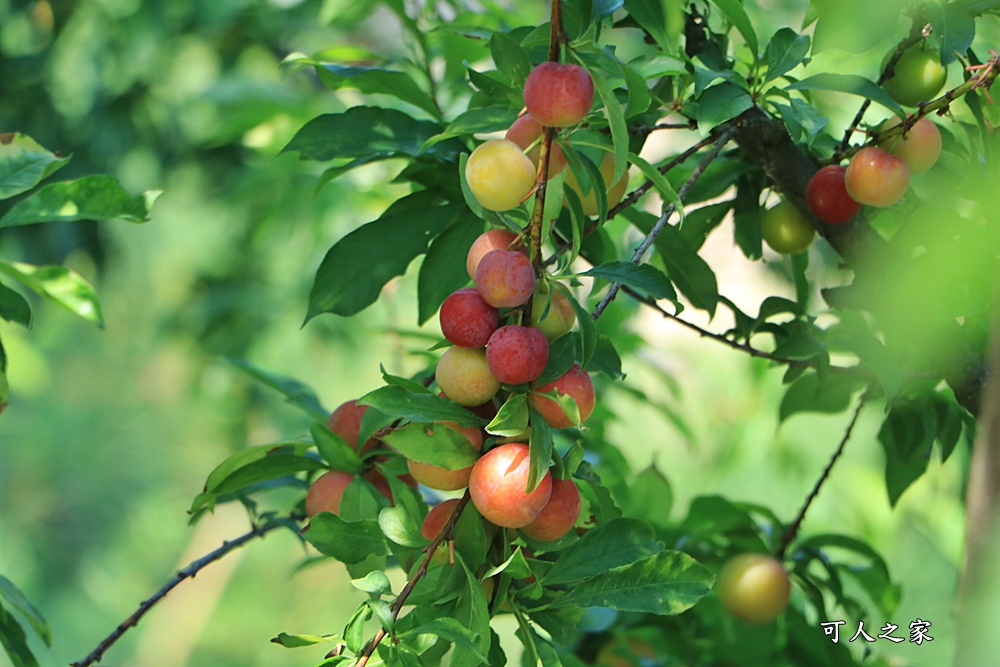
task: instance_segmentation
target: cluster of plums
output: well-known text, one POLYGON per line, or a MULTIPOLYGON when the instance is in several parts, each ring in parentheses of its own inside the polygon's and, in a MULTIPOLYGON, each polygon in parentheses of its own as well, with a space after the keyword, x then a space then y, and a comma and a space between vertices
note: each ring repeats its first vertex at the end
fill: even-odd
MULTIPOLYGON (((846 166, 834 165, 823 167, 814 174, 807 185, 806 198, 810 210, 816 218, 827 224, 841 224, 853 218, 864 205, 881 208, 894 205, 901 199, 909 186, 910 176, 926 172, 938 161, 942 147, 941 135, 935 123, 925 116, 909 126, 903 134, 884 139, 855 153, 846 166)), ((905 50, 894 66, 893 75, 884 82, 883 87, 900 105, 915 106, 936 96, 944 86, 947 73, 936 54, 923 44, 905 50)), ((793 254, 806 250, 815 237, 816 231, 791 203, 782 202, 766 211, 762 219, 762 237, 772 249, 783 254, 793 254)), ((875 131, 881 135, 903 122, 895 115, 879 125, 875 131)))

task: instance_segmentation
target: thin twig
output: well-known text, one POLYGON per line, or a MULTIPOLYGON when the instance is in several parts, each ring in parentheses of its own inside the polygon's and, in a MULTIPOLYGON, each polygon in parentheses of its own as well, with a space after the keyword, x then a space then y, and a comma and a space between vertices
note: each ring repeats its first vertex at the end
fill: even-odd
MULTIPOLYGON (((638 292, 627 286, 623 286, 622 291, 638 302, 658 312, 665 318, 669 319, 701 336, 718 342, 737 351, 745 353, 752 357, 763 359, 791 367, 810 368, 816 368, 817 364, 811 360, 786 358, 737 341, 722 334, 705 329, 665 309, 654 299, 638 292)), ((832 365, 823 367, 825 372, 836 374, 868 377, 868 373, 859 367, 853 367, 832 365)))
POLYGON ((842 454, 861 413, 866 401, 866 396, 862 395, 840 442, 829 462, 804 502, 795 519, 784 533, 776 557, 780 560, 784 558, 785 552, 790 543, 794 540, 801 526, 807 511, 817 496, 821 488, 828 478, 833 467, 842 454))
MULTIPOLYGON (((678 192, 678 198, 682 202, 690 189, 699 179, 711 162, 715 160, 723 147, 733 136, 736 131, 729 129, 718 138, 711 151, 705 156, 682 186, 678 192)), ((676 204, 671 202, 643 241, 636 249, 630 261, 638 266, 642 257, 662 231, 675 211, 676 204)), ((593 312, 592 319, 597 320, 615 297, 622 286, 620 282, 615 282, 593 312)))
MULTIPOLYGON (((426 549, 426 553, 420 565, 408 581, 397 597, 390 606, 391 617, 394 623, 406 601, 420 580, 427 574, 430 561, 441 543, 451 539, 455 526, 470 499, 469 491, 467 489, 463 496, 456 505, 452 514, 437 535, 426 549)), ((357 667, 364 667, 388 632, 384 627, 380 627, 374 636, 363 648, 358 657, 357 667)), ((333 657, 332 653, 326 657, 333 657)))
MULTIPOLYGON (((894 67, 905 51, 925 38, 924 32, 928 30, 929 25, 918 28, 919 23, 914 21, 910 34, 899 43, 884 67, 876 83, 880 86, 894 74, 894 67)), ((871 100, 866 97, 851 124, 845 132, 839 149, 841 153, 847 150, 850 144, 851 137, 858 128, 867 110, 870 106, 871 100)))
MULTIPOLYGON (((154 595, 140 604, 138 609, 105 638, 85 659, 72 663, 70 667, 86 667, 100 661, 105 652, 121 638, 127 630, 136 626, 142 617, 171 591, 186 579, 194 578, 202 569, 225 556, 255 538, 263 536, 275 529, 287 526, 277 520, 261 525, 256 525, 248 532, 232 540, 223 542, 222 546, 194 561, 181 570, 154 595)), ((304 517, 293 514, 289 519, 296 521, 304 517)))

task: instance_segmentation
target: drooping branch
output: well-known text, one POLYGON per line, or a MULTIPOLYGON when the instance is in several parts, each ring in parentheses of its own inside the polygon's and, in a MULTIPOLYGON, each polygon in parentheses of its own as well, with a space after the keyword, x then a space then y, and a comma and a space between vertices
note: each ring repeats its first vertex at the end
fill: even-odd
POLYGON ((828 478, 834 466, 841 456, 856 424, 860 415, 861 411, 865 404, 865 397, 862 396, 839 444, 827 465, 800 509, 796 517, 784 533, 776 556, 779 560, 783 558, 787 548, 797 535, 806 513, 822 487, 828 478))
MULTIPOLYGON (((700 162, 678 192, 678 197, 682 202, 690 189, 700 178, 709 165, 717 158, 720 151, 735 133, 729 129, 717 138, 713 147, 700 162)), ((665 209, 655 225, 636 249, 630 261, 634 264, 639 264, 643 256, 656 239, 676 211, 676 202, 671 202, 665 209)), ((608 292, 599 303, 592 314, 592 319, 597 320, 617 294, 623 285, 616 281, 611 286, 608 292)))
MULTIPOLYGON (((452 514, 441 530, 426 549, 425 556, 416 570, 390 606, 391 618, 395 622, 402 608, 420 580, 426 575, 432 558, 440 545, 444 542, 451 539, 456 525, 463 511, 470 501, 470 495, 468 489, 456 505, 452 514)), ((381 626, 374 636, 363 648, 358 657, 357 667, 364 667, 388 632, 381 626)), ((330 654, 328 658, 334 656, 330 654)))
MULTIPOLYGON (((100 661, 106 651, 118 641, 130 628, 135 627, 145 614, 183 581, 193 578, 202 570, 255 538, 262 537, 278 528, 288 526, 281 521, 270 521, 266 523, 256 525, 248 532, 232 540, 226 541, 218 548, 193 562, 178 572, 155 594, 141 603, 136 611, 118 626, 85 658, 77 662, 71 663, 71 667, 87 667, 100 661)), ((287 518, 296 522, 305 517, 299 515, 293 515, 287 518)))

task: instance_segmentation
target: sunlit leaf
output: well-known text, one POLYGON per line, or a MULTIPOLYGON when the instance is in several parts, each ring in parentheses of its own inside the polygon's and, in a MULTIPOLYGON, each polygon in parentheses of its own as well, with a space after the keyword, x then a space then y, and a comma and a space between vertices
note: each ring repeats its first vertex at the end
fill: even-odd
POLYGON ((28 190, 66 164, 70 158, 48 151, 28 136, 20 133, 1 133, 0 138, 0 200, 8 198, 28 190))
POLYGON ((583 581, 597 576, 612 568, 641 560, 660 552, 664 545, 657 540, 652 526, 647 522, 632 518, 619 518, 600 525, 588 531, 568 549, 563 552, 542 580, 547 585, 565 584, 583 581))
POLYGON ((78 274, 64 266, 36 266, 18 262, 12 263, 0 262, 0 274, 4 274, 20 282, 38 294, 102 328, 104 324, 101 306, 94 288, 78 274))
POLYGON ((135 223, 148 222, 153 204, 162 191, 149 191, 139 196, 132 196, 123 189, 117 180, 109 176, 95 175, 76 180, 48 184, 18 203, 0 219, 0 228, 37 223, 54 222, 68 222, 82 220, 118 220, 135 223))

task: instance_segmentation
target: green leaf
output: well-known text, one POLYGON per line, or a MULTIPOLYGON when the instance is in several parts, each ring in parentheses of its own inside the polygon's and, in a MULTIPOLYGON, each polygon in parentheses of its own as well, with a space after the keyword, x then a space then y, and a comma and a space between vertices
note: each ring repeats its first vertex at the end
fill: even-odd
MULTIPOLYGON (((531 416, 531 432, 529 440, 529 456, 530 468, 525 490, 526 494, 533 492, 549 470, 549 466, 552 462, 552 454, 554 446, 551 428, 545 420, 533 407, 529 405, 531 416)), ((573 416, 567 411, 566 415, 573 416)))
POLYGON ((794 97, 789 105, 783 104, 775 104, 793 140, 800 141, 810 144, 817 138, 828 123, 829 119, 822 115, 813 107, 804 101, 794 97))
POLYGON ((417 462, 443 467, 449 470, 459 470, 473 465, 479 456, 478 451, 464 434, 444 424, 411 423, 387 434, 383 439, 408 459, 417 462))
POLYGON ((937 417, 934 410, 928 410, 920 401, 898 401, 893 404, 882 425, 877 437, 883 447, 886 456, 885 479, 890 505, 895 506, 904 491, 924 473, 930 461, 930 452, 938 430, 937 417))
POLYGON ((228 476, 210 491, 217 495, 221 495, 245 489, 250 486, 300 472, 326 469, 325 465, 312 457, 275 452, 241 467, 228 476))
POLYGON ((459 204, 435 205, 433 192, 420 191, 397 201, 376 220, 361 226, 337 242, 327 253, 317 271, 310 295, 306 323, 318 314, 327 312, 343 316, 355 315, 376 301, 384 285, 392 278, 403 274, 413 259, 426 252, 430 241, 464 214, 464 208, 459 204))
POLYGON ((567 372, 578 359, 577 335, 567 334, 549 343, 549 355, 544 369, 535 382, 535 386, 541 386, 557 379, 567 372))
POLYGON ((588 372, 592 373, 597 372, 603 373, 613 380, 625 377, 622 368, 622 361, 610 337, 600 334, 597 336, 597 344, 593 355, 588 366, 588 372))
POLYGON ((666 477, 653 464, 629 481, 626 493, 621 494, 618 501, 624 512, 630 516, 643 519, 660 528, 666 528, 670 526, 670 513, 673 497, 672 487, 666 477))
POLYGON ((310 432, 320 454, 329 463, 331 468, 358 475, 364 469, 364 463, 354 448, 327 427, 325 423, 314 423, 310 427, 310 432))
POLYGON ((329 512, 321 512, 310 519, 309 526, 302 533, 303 537, 321 553, 348 564, 357 564, 371 556, 383 556, 389 554, 388 545, 377 521, 368 520, 349 523, 329 512))
POLYGON ((755 62, 758 56, 759 48, 757 35, 742 3, 742 0, 710 0, 736 28, 741 34, 752 52, 755 62))
MULTIPOLYGON (((427 140, 441 132, 443 128, 439 123, 414 119, 401 111, 376 107, 358 106, 336 114, 325 114, 315 118, 302 127, 281 152, 296 151, 308 158, 318 161, 327 161, 337 158, 359 157, 372 155, 391 156, 403 155, 413 157, 418 155, 427 140)), ((434 151, 441 149, 435 146, 434 151)))
POLYGON ((468 220, 461 220, 447 229, 431 242, 418 274, 418 325, 422 325, 437 314, 443 301, 452 293, 468 284, 469 278, 464 262, 456 262, 454 258, 465 256, 476 239, 482 232, 482 225, 478 221, 468 220))
POLYGON ((0 642, 3 646, 14 667, 38 667, 38 663, 27 644, 25 633, 13 616, 0 605, 0 642))
POLYGON ((940 52, 941 64, 946 66, 956 59, 956 53, 965 53, 971 46, 975 37, 976 29, 974 17, 967 10, 952 4, 942 4, 932 3, 927 6, 928 17, 936 35, 940 36, 941 41, 940 52))
POLYGON ((661 0, 625 0, 624 6, 629 15, 645 30, 652 36, 664 51, 673 52, 677 34, 683 21, 682 5, 672 2, 665 2, 661 0))
POLYGON ((117 180, 109 176, 95 175, 76 180, 50 184, 43 187, 18 203, 0 219, 0 228, 44 222, 68 222, 82 220, 118 220, 135 223, 148 222, 153 204, 162 191, 148 191, 142 195, 132 196, 123 189, 117 180))
POLYGON ((9 608, 20 613, 28 621, 35 633, 47 646, 51 646, 52 639, 50 630, 42 615, 15 584, 4 576, 0 574, 0 600, 9 608))
POLYGON ((682 222, 685 215, 683 203, 667 178, 657 169, 641 157, 631 152, 629 158, 633 164, 639 167, 643 174, 653 185, 664 201, 674 204, 677 214, 682 222))
POLYGON ((619 61, 613 61, 626 83, 628 98, 626 117, 631 118, 643 113, 649 109, 651 102, 651 98, 647 87, 646 82, 642 76, 627 65, 619 61))
POLYGON ((417 394, 399 386, 392 385, 379 388, 359 398, 357 402, 362 405, 368 405, 389 416, 419 422, 453 421, 462 426, 483 426, 486 421, 449 399, 432 394, 417 394))
POLYGON ((839 92, 860 96, 879 103, 898 114, 904 114, 903 110, 882 88, 872 81, 859 75, 830 73, 821 73, 806 78, 787 86, 784 90, 823 90, 839 92))
POLYGON ((388 578, 384 572, 380 570, 376 570, 371 572, 362 579, 355 579, 351 581, 351 585, 355 588, 364 592, 377 595, 384 595, 391 594, 392 590, 391 584, 388 578))
POLYGON ((506 33, 497 30, 490 39, 490 50, 494 63, 501 74, 515 84, 522 85, 532 69, 531 63, 521 46, 517 43, 506 33))
POLYGON ((660 234, 658 241, 655 247, 662 257, 672 282, 687 298, 695 308, 706 310, 710 315, 714 315, 719 298, 716 276, 709 266, 694 250, 675 226, 666 224, 660 234))
POLYGON ((480 663, 489 651, 491 641, 489 609, 485 594, 479 581, 469 570, 460 554, 456 559, 466 575, 466 582, 460 594, 452 616, 464 627, 469 629, 474 637, 478 638, 478 650, 466 648, 460 644, 455 647, 452 659, 449 664, 456 660, 470 664, 480 663))
POLYGON ((517 111, 511 108, 509 104, 472 108, 458 115, 447 127, 443 132, 430 138, 425 144, 425 149, 439 142, 449 138, 468 135, 505 131, 517 119, 517 111))
MULTIPOLYGON (((597 333, 594 321, 591 316, 576 299, 570 299, 570 302, 574 309, 577 315, 578 329, 576 334, 580 343, 580 356, 579 361, 581 368, 585 370, 596 350, 597 344, 597 333)), ((566 335, 573 335, 572 332, 566 335)))
POLYGON ((351 66, 314 62, 319 79, 331 90, 337 90, 344 87, 350 87, 367 94, 386 94, 413 105, 436 118, 441 114, 430 95, 419 87, 411 74, 377 67, 351 66))
POLYGON ((781 28, 774 35, 765 50, 765 60, 767 64, 767 74, 764 83, 772 81, 785 74, 804 62, 809 54, 810 42, 808 35, 801 35, 788 28, 781 28))
POLYGON ((660 552, 664 545, 656 539, 655 532, 649 523, 636 519, 623 517, 612 520, 588 531, 561 555, 542 579, 545 586, 575 583, 597 577, 612 568, 644 559, 660 552))
POLYGON ((240 450, 225 459, 209 474, 204 488, 207 493, 221 493, 220 489, 226 481, 231 478, 242 469, 258 462, 273 454, 289 454, 300 457, 311 448, 311 443, 291 441, 273 443, 255 446, 240 450))
POLYGON ((677 295, 668 278, 659 270, 649 264, 636 264, 625 261, 615 261, 599 265, 579 275, 598 278, 612 282, 618 282, 650 295, 656 299, 662 299, 677 300, 677 295))
POLYGON ((386 537, 394 543, 404 547, 417 548, 425 546, 427 542, 421 532, 421 526, 411 519, 404 509, 397 507, 388 507, 381 510, 378 517, 378 521, 380 528, 386 537))
POLYGON ((692 607, 710 591, 714 578, 708 570, 688 555, 678 551, 662 551, 643 560, 610 569, 598 576, 575 584, 553 602, 553 606, 607 607, 624 611, 642 612, 663 615, 678 614, 692 607))
POLYGON ((699 130, 703 135, 707 135, 713 128, 739 115, 754 106, 753 101, 748 93, 740 88, 729 83, 721 83, 713 86, 704 91, 699 100, 697 112, 697 118, 699 130))
POLYGON ((336 643, 342 639, 337 635, 333 635, 319 636, 303 634, 291 634, 282 632, 275 637, 271 639, 272 643, 278 644, 286 648, 297 648, 315 645, 321 643, 336 643))
POLYGON ((821 379, 817 373, 809 373, 802 376, 789 387, 782 400, 779 410, 779 419, 783 421, 797 412, 814 412, 835 414, 846 410, 850 404, 854 393, 862 386, 862 381, 855 377, 846 375, 828 374, 821 379))
POLYGON ((7 321, 20 324, 26 328, 30 328, 32 315, 30 306, 26 299, 19 293, 1 284, 0 285, 0 317, 7 321))
POLYGON ((480 651, 480 638, 470 629, 454 618, 448 617, 440 617, 432 619, 398 635, 399 640, 426 634, 435 636, 462 647, 476 656, 483 662, 487 662, 487 658, 480 651))
POLYGON ((102 310, 95 289, 80 276, 71 270, 62 266, 36 266, 19 262, 9 263, 0 261, 0 274, 4 274, 20 282, 38 294, 102 328, 104 324, 102 310))
POLYGON ((7 199, 30 189, 66 164, 71 159, 46 150, 30 137, 19 133, 0 133, 0 200, 7 199))
POLYGON ((595 87, 605 107, 605 113, 610 127, 615 161, 615 171, 610 183, 617 183, 628 167, 627 159, 629 151, 629 140, 628 129, 622 109, 613 91, 608 84, 603 73, 595 70, 590 70, 595 87))
POLYGON ((485 427, 488 433, 502 437, 513 437, 522 433, 527 429, 529 415, 526 394, 511 394, 498 411, 496 417, 485 427))
POLYGON ((227 362, 243 371, 256 380, 284 395, 289 403, 303 410, 314 419, 325 423, 330 416, 330 412, 323 407, 312 388, 296 379, 268 371, 244 360, 229 358, 227 362))

